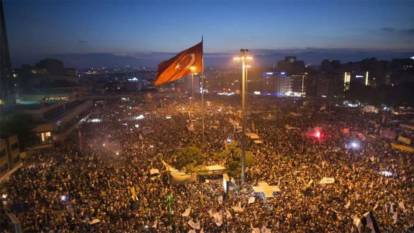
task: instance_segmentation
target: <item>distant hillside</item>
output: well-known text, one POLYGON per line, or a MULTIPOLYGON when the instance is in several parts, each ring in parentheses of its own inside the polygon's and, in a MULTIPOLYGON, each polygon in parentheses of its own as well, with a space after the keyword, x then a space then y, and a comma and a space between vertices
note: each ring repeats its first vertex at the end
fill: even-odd
MULTIPOLYGON (((271 49, 253 50, 251 51, 255 59, 255 64, 269 67, 286 56, 294 56, 308 64, 317 65, 324 59, 336 59, 342 62, 357 61, 367 58, 375 57, 379 59, 389 60, 395 58, 407 58, 414 55, 414 51, 377 50, 349 49, 326 49, 309 48, 305 49, 283 49, 275 50, 271 49)), ((46 56, 63 60, 65 67, 85 68, 102 66, 111 67, 127 66, 136 67, 146 66, 152 68, 156 68, 157 64, 175 55, 172 53, 156 53, 158 52, 142 53, 137 52, 126 55, 118 55, 110 53, 92 53, 80 54, 82 53, 48 55, 46 56)), ((234 65, 232 57, 238 53, 236 50, 234 53, 205 53, 205 62, 206 66, 215 67, 228 67, 234 65)), ((17 67, 24 63, 32 64, 45 57, 33 58, 29 60, 26 56, 26 60, 13 62, 14 67, 17 67)))
POLYGON ((116 55, 109 53, 92 53, 90 54, 63 54, 55 55, 55 58, 59 59, 63 61, 66 67, 87 68, 92 66, 95 67, 99 67, 106 66, 104 67, 122 66, 129 65, 134 67, 143 65, 143 61, 134 57, 130 56, 124 56, 116 55))

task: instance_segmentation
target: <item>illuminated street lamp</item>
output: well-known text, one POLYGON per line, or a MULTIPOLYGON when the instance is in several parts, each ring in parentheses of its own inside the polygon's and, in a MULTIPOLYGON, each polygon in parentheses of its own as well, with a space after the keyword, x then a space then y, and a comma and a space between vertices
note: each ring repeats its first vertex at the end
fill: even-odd
POLYGON ((351 140, 348 144, 345 145, 346 149, 352 150, 355 151, 359 151, 361 148, 361 142, 359 140, 355 139, 351 140))
POLYGON ((241 174, 241 183, 244 184, 245 176, 245 133, 246 123, 245 108, 246 96, 247 74, 247 70, 250 66, 249 67, 248 61, 252 61, 253 57, 249 56, 248 53, 248 49, 240 49, 240 56, 234 57, 233 60, 237 62, 240 62, 242 66, 242 88, 241 92, 242 112, 242 135, 241 142, 242 156, 241 161, 242 165, 241 174))

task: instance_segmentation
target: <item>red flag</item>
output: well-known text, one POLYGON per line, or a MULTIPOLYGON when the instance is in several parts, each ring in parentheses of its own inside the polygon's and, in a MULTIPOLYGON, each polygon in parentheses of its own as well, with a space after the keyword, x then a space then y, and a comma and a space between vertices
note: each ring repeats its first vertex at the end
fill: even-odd
POLYGON ((178 80, 192 72, 199 73, 203 72, 203 42, 201 42, 192 47, 185 50, 181 52, 172 58, 166 61, 161 62, 158 66, 158 71, 157 76, 155 81, 155 85, 157 86, 178 80))

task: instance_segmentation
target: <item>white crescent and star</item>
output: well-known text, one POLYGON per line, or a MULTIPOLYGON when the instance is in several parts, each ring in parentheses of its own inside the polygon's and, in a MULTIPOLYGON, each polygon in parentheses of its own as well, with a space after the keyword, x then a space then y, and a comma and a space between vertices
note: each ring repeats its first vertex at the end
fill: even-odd
POLYGON ((185 69, 189 70, 188 69, 195 63, 195 54, 193 53, 189 54, 188 54, 179 59, 175 68, 178 71, 185 69))

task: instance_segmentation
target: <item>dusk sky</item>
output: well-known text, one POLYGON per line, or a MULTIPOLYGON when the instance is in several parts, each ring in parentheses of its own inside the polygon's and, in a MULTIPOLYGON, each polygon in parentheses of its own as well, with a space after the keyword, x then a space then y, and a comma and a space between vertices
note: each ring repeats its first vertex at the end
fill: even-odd
POLYGON ((29 56, 41 54, 110 52, 109 53, 131 54, 137 52, 175 52, 195 44, 204 34, 205 52, 232 52, 244 47, 251 49, 331 48, 388 49, 414 49, 414 1, 406 0, 369 1, 365 0, 351 1, 319 1, 315 0, 297 1, 289 1, 173 0, 164 1, 154 0, 143 1, 135 0, 4 0, 9 42, 12 56, 29 56))

